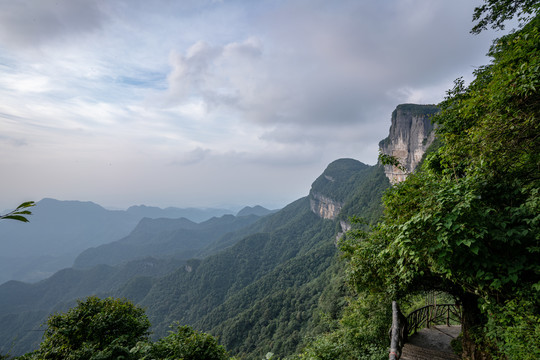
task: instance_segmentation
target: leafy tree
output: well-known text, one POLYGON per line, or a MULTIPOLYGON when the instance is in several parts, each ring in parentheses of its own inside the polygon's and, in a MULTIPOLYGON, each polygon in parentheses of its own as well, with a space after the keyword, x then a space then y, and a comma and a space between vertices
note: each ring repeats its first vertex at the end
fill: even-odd
POLYGON ((51 315, 48 320, 44 338, 38 350, 21 358, 24 359, 71 359, 76 360, 89 359, 93 360, 118 359, 135 359, 134 355, 130 351, 138 341, 142 341, 148 338, 150 323, 142 309, 125 300, 109 298, 102 300, 93 296, 83 301, 79 300, 77 306, 62 314, 51 315))
POLYGON ((0 215, 0 219, 8 219, 15 220, 23 222, 29 222, 29 221, 26 217, 27 215, 31 215, 31 211, 27 210, 30 206, 31 207, 35 206, 35 202, 31 201, 29 201, 21 204, 14 210, 6 214, 2 215, 0 215))
POLYGON ((493 29, 504 29, 504 21, 511 19, 516 15, 526 17, 538 11, 538 0, 484 0, 485 4, 475 8, 473 16, 473 21, 478 21, 471 31, 471 33, 477 34, 484 30, 486 30, 488 25, 491 25, 493 29))
POLYGON ((349 298, 349 303, 341 317, 334 325, 333 331, 321 335, 312 340, 294 360, 332 360, 336 359, 365 360, 388 359, 388 326, 391 321, 391 301, 380 294, 371 294, 364 292, 353 298, 349 298))
POLYGON ((209 334, 197 332, 190 327, 177 325, 176 330, 153 344, 146 342, 139 343, 131 352, 137 355, 137 358, 143 359, 177 360, 175 359, 190 360, 226 360, 230 358, 223 346, 219 345, 216 339, 209 334))

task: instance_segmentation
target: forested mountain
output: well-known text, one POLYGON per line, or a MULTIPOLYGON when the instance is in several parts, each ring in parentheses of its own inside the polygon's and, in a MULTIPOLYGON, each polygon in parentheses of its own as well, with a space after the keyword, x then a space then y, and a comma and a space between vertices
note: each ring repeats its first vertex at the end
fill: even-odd
MULTIPOLYGON (((242 358, 258 358, 269 351, 285 355, 293 353, 301 344, 305 335, 316 332, 319 322, 317 310, 335 312, 342 304, 340 293, 328 291, 333 286, 338 290, 343 283, 337 275, 340 264, 337 257, 336 237, 342 230, 339 219, 324 219, 312 208, 315 193, 330 199, 337 194, 345 209, 351 209, 350 203, 359 204, 368 219, 373 219, 378 211, 381 193, 389 185, 381 166, 368 166, 350 158, 334 161, 313 185, 309 196, 299 199, 281 210, 253 223, 252 216, 211 219, 206 224, 239 221, 238 230, 218 237, 199 253, 210 254, 220 249, 224 249, 202 259, 183 262, 148 259, 113 267, 101 265, 87 270, 66 269, 39 283, 31 285, 17 282, 10 282, 0 286, 0 299, 3 353, 8 350, 7 346, 13 344, 13 353, 27 352, 39 342, 39 332, 29 331, 38 327, 48 312, 65 308, 74 302, 75 298, 94 294, 126 297, 145 306, 153 326, 154 336, 164 336, 173 322, 188 324, 218 336, 231 352, 242 358), (141 271, 128 275, 135 266, 142 266, 141 271), (332 178, 330 186, 323 181, 332 178)), ((127 239, 131 244, 164 243, 173 242, 170 234, 192 232, 201 225, 184 220, 159 220, 143 220, 127 239)))
MULTIPOLYGON (((496 41, 490 51, 493 63, 477 69, 469 86, 460 78, 439 107, 405 104, 397 107, 388 139, 381 142, 381 165, 369 166, 352 159, 335 160, 314 182, 308 195, 282 209, 205 243, 205 247, 197 250, 198 257, 187 260, 170 258, 133 260, 116 266, 99 265, 85 270, 66 269, 35 285, 11 281, 0 286, 0 355, 9 351, 14 354, 30 351, 39 339, 38 326, 50 312, 71 306, 76 298, 92 293, 101 296, 126 297, 144 308, 153 326, 154 338, 162 338, 171 324, 178 322, 215 335, 237 359, 285 358, 291 359, 388 359, 388 334, 392 299, 412 308, 427 292, 442 291, 460 307, 463 333, 454 344, 461 348, 464 359, 537 359, 540 355, 540 266, 538 261, 540 225, 539 133, 540 22, 538 1, 530 0, 514 3, 515 7, 495 0, 475 10, 475 21, 486 15, 472 32, 517 15, 523 23, 520 29, 496 41), (433 113, 437 140, 429 145, 433 138, 426 125, 433 113), (399 119, 414 118, 403 127, 399 119)), ((130 237, 129 244, 174 244, 170 234, 195 230, 197 225, 184 219, 176 221, 147 221, 130 237)), ((49 345, 68 353, 72 351, 57 338, 87 344, 77 337, 81 322, 71 323, 67 330, 49 338, 49 345)), ((172 358, 148 355, 164 344, 128 343, 121 350, 137 358, 172 358)), ((46 346, 26 359, 38 359, 51 348, 46 346)), ((121 347, 121 337, 111 336, 107 345, 121 347)), ((90 324, 100 326, 103 319, 90 319, 90 324)), ((117 330, 117 322, 104 330, 117 330)), ((182 347, 186 342, 174 342, 172 346, 182 347)), ((119 304, 110 298, 106 303, 119 304)))
MULTIPOLYGON (((269 351, 281 356, 290 355, 301 349, 313 337, 330 329, 332 321, 336 321, 346 303, 347 288, 344 281, 343 262, 339 260, 338 240, 351 226, 350 216, 361 217, 366 224, 373 224, 382 215, 381 196, 390 183, 382 165, 369 166, 353 159, 340 159, 331 163, 313 183, 308 195, 275 212, 258 219, 253 213, 264 214, 269 211, 258 207, 242 209, 237 216, 227 215, 197 224, 186 219, 143 219, 129 235, 118 241, 87 250, 77 260, 78 269, 66 269, 45 280, 33 285, 13 281, 0 286, 1 352, 24 353, 39 344, 40 333, 35 331, 51 311, 64 310, 75 303, 75 299, 91 295, 124 297, 144 306, 150 319, 154 338, 164 337, 173 323, 185 324, 216 336, 229 351, 240 359, 259 359, 269 351), (141 259, 151 254, 154 258, 141 259), (98 263, 118 264, 113 266, 98 263)), ((405 117, 410 129, 415 128, 412 121, 405 117)), ((421 105, 407 105, 421 109, 421 105)))
POLYGON ((246 216, 251 215, 264 216, 272 213, 278 211, 276 210, 270 210, 258 205, 252 207, 248 206, 245 207, 240 210, 236 215, 237 216, 246 216))
POLYGON ((143 218, 129 235, 120 240, 85 250, 75 259, 74 266, 78 268, 87 268, 101 264, 115 265, 123 262, 151 256, 158 257, 173 257, 186 260, 196 255, 200 251, 226 234, 247 226, 255 222, 260 217, 256 215, 239 216, 225 215, 219 218, 215 217, 201 223, 195 223, 185 218, 175 219, 162 218, 156 219, 143 218))
MULTIPOLYGON (((148 258, 113 267, 105 265, 101 265, 88 270, 78 270, 70 268, 59 271, 52 276, 35 284, 28 284, 13 280, 0 285, 0 353, 6 353, 19 354, 27 352, 38 345, 43 334, 42 325, 49 314, 58 311, 64 311, 74 305, 76 299, 85 297, 94 294, 101 296, 106 296, 119 291, 130 293, 130 285, 136 280, 139 288, 153 277, 166 274, 178 268, 181 264, 173 260, 160 260, 148 258)), ((136 300, 136 293, 131 299, 136 300)))
POLYGON ((203 221, 215 216, 220 216, 231 211, 220 209, 188 209, 172 208, 162 209, 143 206, 131 207, 127 211, 117 210, 108 210, 92 202, 70 201, 62 201, 46 198, 36 203, 32 210, 33 216, 29 217, 30 223, 24 224, 17 222, 3 222, 0 229, 0 284, 9 280, 18 280, 32 282, 44 279, 60 269, 71 266, 76 256, 86 249, 115 241, 128 235, 142 218, 146 217, 151 218, 161 217, 166 218, 176 218, 181 214, 192 221, 203 221))

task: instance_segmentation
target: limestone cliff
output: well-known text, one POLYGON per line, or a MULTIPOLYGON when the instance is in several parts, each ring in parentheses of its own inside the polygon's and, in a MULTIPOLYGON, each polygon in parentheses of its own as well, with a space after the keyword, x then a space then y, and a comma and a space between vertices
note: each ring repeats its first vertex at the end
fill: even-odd
MULTIPOLYGON (((405 168, 405 172, 391 166, 384 166, 384 172, 390 183, 394 184, 405 179, 408 173, 412 172, 420 162, 425 152, 434 140, 434 132, 430 117, 439 111, 436 106, 427 105, 403 104, 397 106, 393 113, 389 136, 380 142, 380 149, 383 153, 396 157, 405 168)), ((368 170, 372 167, 353 159, 340 159, 330 163, 321 176, 313 182, 309 197, 311 211, 323 219, 340 220, 341 229, 343 233, 350 229, 350 224, 339 218, 342 210, 350 204, 352 198, 364 181, 368 170)), ((380 174, 381 180, 384 175, 380 174)))
POLYGON ((407 174, 413 172, 421 160, 427 148, 431 145, 435 136, 430 118, 434 114, 440 110, 435 106, 430 105, 402 104, 397 106, 393 112, 391 125, 388 137, 379 143, 379 148, 382 153, 396 157, 406 170, 405 172, 395 167, 388 165, 385 166, 385 173, 392 184, 398 183, 406 178, 407 174))
POLYGON ((328 197, 316 192, 312 192, 310 195, 310 205, 311 211, 318 215, 320 217, 324 219, 335 219, 341 210, 344 204, 341 202, 335 201, 328 197))
POLYGON ((339 159, 329 164, 322 175, 317 178, 312 185, 309 196, 311 211, 320 217, 326 219, 335 219, 338 215, 344 205, 346 200, 354 189, 354 178, 370 167, 354 159, 339 159))

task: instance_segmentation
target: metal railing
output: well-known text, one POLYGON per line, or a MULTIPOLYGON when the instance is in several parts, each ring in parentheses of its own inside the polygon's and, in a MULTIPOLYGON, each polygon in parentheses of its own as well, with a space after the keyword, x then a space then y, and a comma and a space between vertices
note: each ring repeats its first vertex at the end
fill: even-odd
POLYGON ((400 360, 402 349, 409 336, 415 334, 418 329, 428 328, 432 325, 438 325, 445 324, 448 326, 452 324, 461 324, 461 310, 459 306, 455 304, 432 304, 417 309, 413 311, 406 317, 402 314, 396 301, 392 301, 392 326, 390 330, 390 347, 389 360, 400 360))
POLYGON ((461 310, 459 306, 455 304, 431 304, 433 305, 428 305, 413 311, 407 316, 408 334, 406 335, 411 335, 417 332, 417 329, 428 328, 432 325, 438 325, 445 324, 448 326, 451 324, 461 324, 461 310))

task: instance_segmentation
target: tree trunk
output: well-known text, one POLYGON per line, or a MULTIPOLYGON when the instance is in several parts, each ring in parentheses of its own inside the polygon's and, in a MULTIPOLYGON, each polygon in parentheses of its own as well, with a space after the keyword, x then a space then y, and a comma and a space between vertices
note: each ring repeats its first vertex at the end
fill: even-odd
POLYGON ((489 355, 482 351, 482 347, 478 343, 479 339, 477 335, 481 335, 482 331, 482 327, 485 323, 485 319, 478 306, 478 297, 470 293, 466 293, 460 297, 462 309, 462 346, 463 348, 462 359, 475 360, 488 360, 492 359, 489 355))

